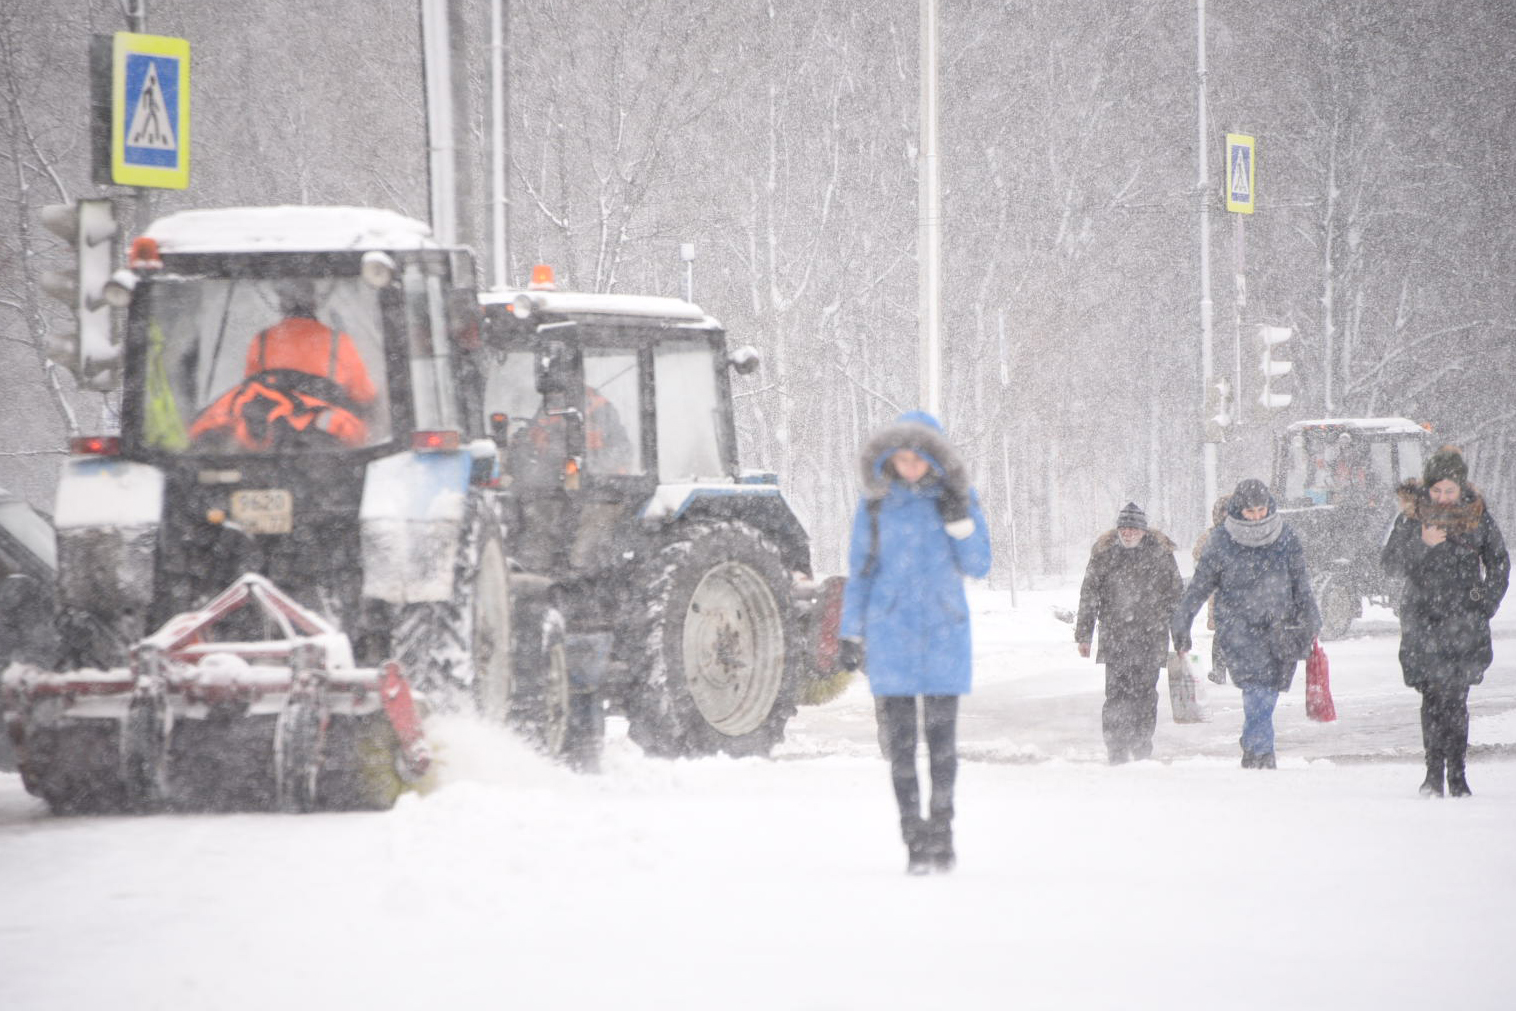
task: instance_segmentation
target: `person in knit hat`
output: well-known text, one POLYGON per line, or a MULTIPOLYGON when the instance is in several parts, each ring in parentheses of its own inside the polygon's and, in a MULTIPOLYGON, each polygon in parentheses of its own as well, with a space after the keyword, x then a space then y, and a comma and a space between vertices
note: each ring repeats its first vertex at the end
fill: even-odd
POLYGON ((1088 658, 1098 628, 1099 647, 1095 662, 1105 664, 1105 701, 1102 712, 1102 729, 1110 764, 1151 757, 1158 701, 1157 683, 1169 642, 1168 619, 1182 591, 1182 580, 1174 557, 1175 543, 1163 533, 1149 528, 1144 511, 1131 501, 1118 512, 1115 528, 1096 538, 1084 576, 1074 634, 1079 656, 1088 658))
POLYGON ((1290 688, 1298 662, 1307 659, 1322 621, 1310 584, 1302 544, 1280 514, 1272 492, 1260 479, 1240 481, 1228 499, 1226 519, 1208 538, 1193 576, 1173 614, 1171 629, 1176 651, 1189 652, 1192 620, 1208 598, 1215 595, 1216 655, 1243 695, 1244 725, 1240 740, 1243 768, 1272 769, 1276 766, 1273 715, 1279 693, 1290 688))
POLYGON ((1468 467, 1458 449, 1447 445, 1427 458, 1421 482, 1408 481, 1398 489, 1402 509, 1381 552, 1381 563, 1388 574, 1406 580, 1400 605, 1401 643, 1399 654, 1404 682, 1422 694, 1421 717, 1427 774, 1419 790, 1423 796, 1444 796, 1470 796, 1465 767, 1468 732, 1468 696, 1471 685, 1480 684, 1493 657, 1489 624, 1508 588, 1510 563, 1504 540, 1480 493, 1468 481, 1468 467))

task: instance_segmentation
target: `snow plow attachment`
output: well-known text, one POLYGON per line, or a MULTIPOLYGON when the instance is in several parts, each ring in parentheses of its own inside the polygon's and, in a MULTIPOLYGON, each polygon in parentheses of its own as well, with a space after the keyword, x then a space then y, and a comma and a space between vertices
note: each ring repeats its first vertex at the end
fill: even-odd
POLYGON ((13 663, 0 680, 6 730, 16 748, 24 785, 58 813, 179 809, 246 810, 384 809, 428 770, 432 759, 421 729, 419 702, 395 661, 375 669, 354 668, 349 639, 323 618, 301 606, 260 575, 246 574, 199 610, 177 615, 132 648, 130 668, 52 673, 13 663))
POLYGON ((842 601, 847 579, 840 576, 831 576, 818 583, 797 584, 796 599, 803 608, 802 626, 807 644, 806 652, 810 676, 804 683, 799 701, 801 705, 820 705, 839 697, 853 681, 853 673, 841 669, 838 663, 842 601))

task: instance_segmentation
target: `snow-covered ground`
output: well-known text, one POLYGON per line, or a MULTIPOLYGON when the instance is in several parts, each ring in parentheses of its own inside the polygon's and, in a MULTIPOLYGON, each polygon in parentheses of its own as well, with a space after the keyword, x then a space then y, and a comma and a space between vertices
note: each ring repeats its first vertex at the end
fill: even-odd
POLYGON ((532 1008, 698 1009, 1141 1008, 1516 1008, 1516 966, 1504 951, 1516 931, 1516 617, 1497 622, 1496 665, 1473 695, 1472 799, 1421 800, 1416 695, 1400 685, 1394 617, 1376 612, 1329 649, 1339 722, 1320 726, 1304 719, 1302 683, 1279 706, 1279 769, 1271 774, 1237 768, 1238 693, 1208 684, 1209 724, 1176 727, 1161 707, 1156 761, 1108 768, 1099 736, 1100 668, 1076 655, 1070 630, 1051 610, 1075 604, 1073 589, 975 596, 979 686, 962 710, 957 872, 908 879, 866 689, 858 684, 830 705, 802 711, 775 760, 646 760, 614 725, 603 775, 582 778, 546 764, 500 732, 456 721, 433 728, 447 763, 439 788, 382 814, 50 818, 13 775, 0 776, 0 1009, 532 1008))

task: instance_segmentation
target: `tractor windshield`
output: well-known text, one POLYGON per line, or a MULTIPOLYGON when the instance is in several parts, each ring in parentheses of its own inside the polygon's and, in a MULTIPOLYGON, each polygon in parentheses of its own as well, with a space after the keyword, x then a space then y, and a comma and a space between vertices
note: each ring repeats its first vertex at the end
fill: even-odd
POLYGON ((1298 504, 1378 504, 1387 500, 1397 483, 1420 474, 1422 463, 1421 440, 1417 435, 1394 433, 1377 433, 1322 427, 1297 432, 1292 435, 1284 453, 1282 491, 1286 501, 1298 504))
POLYGON ((382 324, 377 290, 354 277, 314 279, 307 277, 234 278, 170 277, 157 278, 133 303, 133 313, 142 313, 146 352, 140 416, 142 442, 156 450, 177 453, 251 453, 336 450, 376 445, 390 439, 390 425, 382 324))
POLYGON ((483 406, 490 427, 505 424, 511 475, 529 485, 557 484, 568 450, 566 422, 572 412, 582 418, 585 474, 593 475, 636 475, 642 473, 639 356, 634 348, 588 348, 583 351, 583 401, 566 393, 545 398, 536 390, 535 355, 525 350, 493 350, 486 371, 486 385, 483 406))

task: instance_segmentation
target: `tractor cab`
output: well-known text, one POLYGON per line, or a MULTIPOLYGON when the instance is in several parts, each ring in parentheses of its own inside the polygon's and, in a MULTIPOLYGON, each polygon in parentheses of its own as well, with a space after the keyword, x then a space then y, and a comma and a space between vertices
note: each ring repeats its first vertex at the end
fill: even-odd
POLYGON ((1403 418, 1309 420, 1293 423, 1277 438, 1272 482, 1282 510, 1305 546, 1324 621, 1323 638, 1335 638, 1345 634, 1352 619, 1361 615, 1363 598, 1394 604, 1399 590, 1380 571, 1379 550, 1397 509, 1396 487, 1404 481, 1421 475, 1429 434, 1422 426, 1403 418))
POLYGON ((676 488, 683 496, 676 507, 710 508, 713 498, 737 489, 744 479, 738 467, 730 373, 751 371, 758 358, 749 348, 728 355, 723 327, 695 305, 676 298, 560 292, 540 287, 521 292, 486 293, 483 347, 479 358, 484 375, 479 413, 497 445, 503 478, 524 507, 514 554, 529 568, 584 575, 605 568, 620 568, 619 553, 632 549, 650 522, 664 518, 662 504, 676 488))
MULTIPOLYGON (((361 516, 382 510, 376 477, 400 464, 384 462, 434 449, 465 456, 467 438, 486 434, 463 410, 457 376, 479 330, 470 254, 438 245, 427 226, 389 211, 336 207, 270 207, 179 212, 158 220, 131 244, 127 268, 115 274, 106 294, 126 312, 119 370, 122 383, 119 437, 78 441, 60 487, 57 522, 65 615, 95 608, 129 619, 124 641, 207 599, 247 571, 263 574, 310 606, 354 629, 362 596, 389 596, 365 561, 361 516)), ((78 660, 103 662, 111 650, 90 648, 78 660)))

